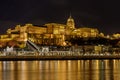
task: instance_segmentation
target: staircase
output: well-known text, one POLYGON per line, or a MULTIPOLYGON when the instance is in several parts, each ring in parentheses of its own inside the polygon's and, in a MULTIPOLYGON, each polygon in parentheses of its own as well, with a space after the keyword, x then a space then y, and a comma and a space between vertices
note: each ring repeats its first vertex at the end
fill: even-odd
POLYGON ((31 48, 31 49, 40 53, 40 49, 39 48, 36 44, 29 40, 27 40, 26 45, 31 48))

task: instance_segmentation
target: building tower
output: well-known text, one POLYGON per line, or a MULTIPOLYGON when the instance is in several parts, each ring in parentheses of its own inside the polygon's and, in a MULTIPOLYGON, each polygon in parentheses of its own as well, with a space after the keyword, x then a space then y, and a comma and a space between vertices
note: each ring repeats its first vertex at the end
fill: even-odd
POLYGON ((74 19, 71 17, 71 13, 69 17, 67 20, 67 28, 74 29, 75 28, 75 24, 74 19))

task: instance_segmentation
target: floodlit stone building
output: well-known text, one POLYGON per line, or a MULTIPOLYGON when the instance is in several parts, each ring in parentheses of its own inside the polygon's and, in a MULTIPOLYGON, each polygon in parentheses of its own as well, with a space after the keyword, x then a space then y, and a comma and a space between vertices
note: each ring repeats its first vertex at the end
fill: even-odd
POLYGON ((28 39, 37 44, 42 45, 55 45, 64 46, 66 45, 66 41, 64 41, 68 38, 76 36, 79 37, 97 37, 99 35, 99 31, 95 28, 88 28, 84 27, 80 28, 75 28, 75 24, 74 20, 71 16, 67 19, 67 23, 66 24, 52 23, 48 23, 42 26, 35 26, 31 24, 26 24, 22 26, 20 25, 18 25, 14 28, 16 29, 9 29, 7 30, 7 34, 3 35, 0 35, 0 46, 1 48, 3 45, 1 43, 6 43, 6 46, 10 41, 14 41, 13 44, 16 40, 16 46, 23 47, 27 46, 26 45, 26 42, 28 39))
POLYGON ((98 29, 94 28, 90 28, 85 27, 81 28, 80 28, 73 30, 71 35, 73 35, 74 37, 74 35, 78 37, 96 37, 100 34, 99 33, 98 29))

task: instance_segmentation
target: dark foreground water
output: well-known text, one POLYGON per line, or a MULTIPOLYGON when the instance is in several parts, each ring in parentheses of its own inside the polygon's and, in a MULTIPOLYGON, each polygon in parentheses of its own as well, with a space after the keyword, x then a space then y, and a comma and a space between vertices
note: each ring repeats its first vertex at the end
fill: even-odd
POLYGON ((49 60, 51 61, 44 60, 46 61, 0 61, 0 80, 120 80, 120 60, 49 60))

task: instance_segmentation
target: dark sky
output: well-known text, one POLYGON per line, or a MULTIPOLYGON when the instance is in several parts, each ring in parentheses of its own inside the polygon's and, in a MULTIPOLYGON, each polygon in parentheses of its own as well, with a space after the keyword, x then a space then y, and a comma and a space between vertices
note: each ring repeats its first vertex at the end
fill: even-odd
POLYGON ((99 32, 103 32, 107 34, 111 34, 113 33, 120 32, 120 9, 119 2, 115 2, 115 0, 77 0, 1 0, 0 3, 0 34, 1 34, 5 33, 8 28, 13 28, 16 26, 14 25, 20 24, 31 23, 35 25, 42 25, 46 23, 53 22, 66 24, 65 23, 71 12, 73 18, 74 18, 76 25, 76 27, 84 27, 82 26, 98 28, 101 31, 99 32))

